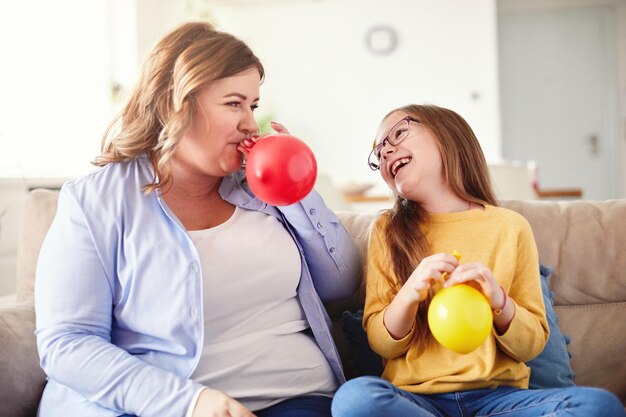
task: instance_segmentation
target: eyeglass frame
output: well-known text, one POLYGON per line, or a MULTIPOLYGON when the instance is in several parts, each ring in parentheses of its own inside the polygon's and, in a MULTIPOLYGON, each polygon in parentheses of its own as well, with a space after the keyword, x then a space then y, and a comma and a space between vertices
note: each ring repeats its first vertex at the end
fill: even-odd
POLYGON ((409 126, 411 121, 418 123, 420 123, 418 120, 411 116, 406 116, 393 125, 389 130, 387 134, 381 142, 373 147, 372 151, 368 154, 368 165, 372 171, 376 171, 380 169, 380 163, 381 157, 377 157, 379 164, 376 164, 370 161, 374 157, 376 149, 380 147, 380 152, 384 148, 385 142, 393 146, 396 146, 405 140, 409 136, 407 128, 407 134, 403 138, 396 142, 391 141, 389 137, 393 132, 397 126, 406 121, 409 126))

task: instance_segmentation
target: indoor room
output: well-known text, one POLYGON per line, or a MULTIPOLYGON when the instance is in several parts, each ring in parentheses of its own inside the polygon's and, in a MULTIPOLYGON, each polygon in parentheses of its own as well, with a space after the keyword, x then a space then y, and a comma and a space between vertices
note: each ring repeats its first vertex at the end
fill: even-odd
MULTIPOLYGON (((34 329, 33 284, 39 248, 56 210, 56 199, 63 184, 93 172, 109 124, 126 103, 148 52, 163 35, 189 20, 207 22, 247 43, 266 69, 254 115, 261 134, 275 133, 270 122, 278 122, 309 147, 317 163, 314 187, 355 240, 363 257, 371 224, 378 214, 393 207, 397 198, 378 172, 367 166, 380 123, 390 110, 410 104, 435 105, 456 111, 471 127, 483 151, 497 201, 527 218, 536 237, 541 264, 552 267, 555 275, 550 279, 564 334, 573 334, 575 370, 585 383, 610 389, 626 404, 626 367, 610 357, 626 348, 623 317, 626 300, 623 252, 626 248, 626 94, 626 0, 161 0, 37 0, 0 2, 0 239, 0 312, 23 306, 34 329), (594 323, 599 323, 594 335, 599 338, 602 330, 622 335, 592 352, 580 347, 594 323), (600 377, 589 362, 604 357, 604 370, 617 369, 611 376, 600 377), (582 315, 582 308, 598 304, 606 308, 604 317, 582 315), (45 190, 38 207, 30 200, 33 190, 45 190), (587 287, 600 272, 601 289, 587 287)), ((22 394, 35 398, 22 415, 31 416, 43 388, 42 375, 37 374, 41 385, 16 388, 22 394)), ((0 383, 0 417, 7 398, 0 383)))

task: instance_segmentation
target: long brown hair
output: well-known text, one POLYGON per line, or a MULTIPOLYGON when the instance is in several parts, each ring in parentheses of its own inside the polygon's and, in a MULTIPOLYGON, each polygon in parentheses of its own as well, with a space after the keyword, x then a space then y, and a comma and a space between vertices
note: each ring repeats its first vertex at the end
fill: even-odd
POLYGON ((130 160, 143 153, 147 154, 153 166, 155 175, 152 181, 143 188, 146 193, 165 187, 172 181, 172 175, 168 163, 182 134, 190 125, 194 111, 197 106, 197 92, 213 81, 229 77, 251 68, 257 68, 262 81, 264 77, 264 69, 260 61, 245 43, 230 34, 218 31, 209 23, 191 22, 180 26, 162 38, 154 47, 144 63, 140 77, 122 110, 113 120, 102 138, 101 154, 92 162, 99 166, 130 160))
MULTIPOLYGON (((387 114, 384 119, 397 112, 403 112, 413 117, 434 133, 440 151, 445 179, 454 193, 462 199, 483 205, 498 205, 493 192, 488 168, 479 142, 468 123, 459 115, 451 110, 431 105, 409 105, 394 110, 387 114)), ((389 254, 389 268, 394 272, 398 282, 391 282, 392 278, 387 276, 394 295, 407 280, 422 259, 429 255, 429 248, 425 237, 419 227, 421 223, 428 222, 428 214, 416 203, 397 195, 394 206, 382 214, 388 217, 384 231, 386 248, 389 254)), ((416 319, 416 339, 424 342, 428 333, 427 318, 428 307, 433 295, 432 288, 426 299, 419 304, 416 319)))

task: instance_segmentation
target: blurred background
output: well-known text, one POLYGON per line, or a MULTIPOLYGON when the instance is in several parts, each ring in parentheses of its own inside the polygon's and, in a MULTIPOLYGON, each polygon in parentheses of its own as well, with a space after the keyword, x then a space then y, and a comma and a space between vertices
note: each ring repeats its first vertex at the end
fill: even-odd
POLYGON ((266 79, 261 88, 261 107, 256 111, 260 121, 277 120, 312 147, 319 163, 319 189, 335 209, 377 209, 389 205, 388 191, 378 174, 369 170, 366 161, 378 123, 389 110, 410 103, 429 103, 451 108, 463 116, 475 130, 491 168, 498 195, 502 198, 563 198, 612 199, 626 196, 626 0, 230 0, 0 0, 0 245, 0 277, 12 267, 21 206, 28 190, 37 187, 56 188, 65 180, 85 174, 94 168, 89 162, 98 154, 102 134, 135 80, 145 54, 159 37, 186 20, 206 20, 246 41, 266 65, 266 79))

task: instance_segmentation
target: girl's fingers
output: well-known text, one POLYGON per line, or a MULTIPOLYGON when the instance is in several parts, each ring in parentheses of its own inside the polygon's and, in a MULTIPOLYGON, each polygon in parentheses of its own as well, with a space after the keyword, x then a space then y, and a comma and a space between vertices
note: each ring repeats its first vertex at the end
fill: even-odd
POLYGON ((258 135, 253 137, 242 140, 238 145, 236 149, 240 152, 246 155, 248 155, 250 151, 254 146, 259 139, 258 135))
POLYGON ((287 128, 281 124, 277 122, 272 121, 271 124, 272 128, 278 133, 282 133, 289 134, 289 132, 287 128))
POLYGON ((493 275, 490 269, 485 266, 481 263, 474 263, 461 266, 454 271, 444 285, 444 287, 450 287, 457 284, 464 284, 469 285, 480 291, 489 300, 492 305, 497 301, 498 293, 500 286, 493 275))
POLYGON ((413 285, 413 289, 418 292, 420 292, 428 288, 429 287, 428 282, 424 281, 419 281, 413 285))

